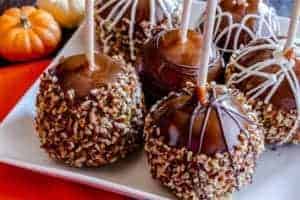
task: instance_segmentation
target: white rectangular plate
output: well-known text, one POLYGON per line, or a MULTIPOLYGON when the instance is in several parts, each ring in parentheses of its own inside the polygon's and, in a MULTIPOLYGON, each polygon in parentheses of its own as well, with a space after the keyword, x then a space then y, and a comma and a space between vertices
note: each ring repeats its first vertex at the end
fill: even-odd
MULTIPOLYGON (((0 127, 0 162, 24 168, 53 176, 61 177, 67 179, 126 195, 140 199, 152 199, 156 200, 171 199, 175 199, 172 195, 151 178, 144 153, 142 151, 135 153, 128 158, 113 165, 104 167, 97 169, 77 169, 71 168, 50 160, 45 152, 39 148, 39 142, 35 134, 33 123, 35 112, 35 98, 37 93, 39 81, 37 81, 21 100, 0 127)), ((277 151, 267 151, 263 156, 259 162, 257 171, 253 185, 234 194, 236 200, 259 200, 272 199, 270 200, 297 199, 300 195, 300 191, 298 185, 300 178, 300 147, 294 146, 283 148, 277 151)), ((62 56, 74 55, 82 52, 83 29, 79 29, 50 67, 55 65, 62 56)), ((199 11, 201 4, 195 3, 193 7, 193 19, 196 19, 195 13, 199 15, 199 11)), ((281 19, 285 32, 287 29, 287 19, 281 19)))

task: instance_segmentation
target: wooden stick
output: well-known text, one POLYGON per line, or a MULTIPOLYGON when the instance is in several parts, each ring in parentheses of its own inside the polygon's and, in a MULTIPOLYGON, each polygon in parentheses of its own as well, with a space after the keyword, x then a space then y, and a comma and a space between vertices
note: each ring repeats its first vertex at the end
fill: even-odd
POLYGON ((290 48, 294 45, 294 41, 295 41, 298 29, 299 22, 300 8, 300 0, 294 0, 295 2, 294 1, 293 13, 291 18, 289 27, 288 36, 285 46, 285 50, 289 49, 290 48))
POLYGON ((94 71, 96 67, 95 60, 95 53, 94 55, 95 50, 94 37, 95 32, 94 27, 94 0, 86 0, 86 21, 87 35, 86 54, 89 64, 90 71, 94 71))
POLYGON ((181 40, 184 44, 185 41, 186 43, 187 37, 189 26, 190 19, 191 13, 192 0, 184 0, 184 4, 183 4, 184 6, 182 15, 181 32, 181 40))
POLYGON ((208 0, 207 3, 207 10, 206 8, 207 18, 205 23, 204 32, 204 37, 203 42, 204 40, 204 45, 202 51, 201 63, 198 74, 198 86, 202 87, 206 87, 209 64, 210 56, 211 46, 213 42, 213 33, 215 21, 217 4, 218 4, 218 0, 208 0))

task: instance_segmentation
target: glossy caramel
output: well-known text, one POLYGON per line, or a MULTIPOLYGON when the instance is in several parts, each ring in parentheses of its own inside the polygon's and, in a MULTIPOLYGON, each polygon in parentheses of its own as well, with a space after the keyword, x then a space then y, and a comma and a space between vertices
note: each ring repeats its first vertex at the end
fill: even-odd
POLYGON ((181 35, 181 31, 177 29, 166 32, 167 33, 163 34, 159 41, 159 49, 164 59, 177 65, 198 66, 201 64, 201 57, 202 53, 203 39, 202 35, 196 32, 192 31, 188 31, 188 36, 187 34, 188 39, 186 42, 182 42, 181 35))
MULTIPOLYGON (((233 120, 224 110, 220 109, 218 115, 218 107, 214 107, 210 103, 214 102, 213 98, 210 99, 209 104, 201 106, 199 113, 195 115, 195 119, 192 128, 192 142, 190 146, 188 145, 189 137, 190 137, 189 132, 191 125, 191 119, 198 102, 197 97, 186 94, 166 100, 161 107, 163 111, 156 112, 154 119, 156 120, 157 125, 160 129, 160 136, 164 136, 164 142, 170 146, 178 148, 186 147, 195 153, 203 153, 209 155, 214 155, 215 153, 228 152, 239 142, 239 134, 244 131, 243 128, 247 128, 249 121, 242 119, 244 118, 237 117, 240 124, 233 120), (202 136, 201 132, 202 126, 206 127, 202 136), (203 122, 207 115, 208 116, 208 120, 206 124, 203 122), (208 109, 212 109, 209 114, 208 109), (201 143, 201 138, 203 138, 201 143)), ((236 100, 234 96, 230 96, 222 102, 225 105, 229 108, 234 110, 241 115, 246 116, 246 113, 243 109, 239 101, 236 100)), ((224 93, 222 90, 217 91, 219 96, 224 93)))
POLYGON ((118 76, 118 74, 122 72, 121 64, 118 62, 103 54, 95 54, 95 62, 97 67, 95 71, 90 71, 88 61, 85 55, 77 55, 66 58, 62 60, 59 65, 55 68, 55 72, 58 79, 59 83, 63 90, 67 91, 73 88, 77 97, 84 97, 88 95, 92 89, 94 89, 115 81, 118 76))
MULTIPOLYGON (((197 75, 201 62, 201 58, 203 42, 203 36, 199 33, 192 31, 188 31, 188 37, 186 42, 182 42, 180 30, 176 29, 165 32, 162 32, 147 43, 144 46, 140 71, 145 90, 154 96, 160 98, 172 91, 177 90, 185 86, 187 81, 196 83, 197 79, 197 75)), ((212 48, 212 56, 210 62, 212 65, 209 70, 208 79, 210 81, 219 81, 222 79, 223 71, 222 69, 223 65, 222 59, 217 52, 215 48, 212 48)))

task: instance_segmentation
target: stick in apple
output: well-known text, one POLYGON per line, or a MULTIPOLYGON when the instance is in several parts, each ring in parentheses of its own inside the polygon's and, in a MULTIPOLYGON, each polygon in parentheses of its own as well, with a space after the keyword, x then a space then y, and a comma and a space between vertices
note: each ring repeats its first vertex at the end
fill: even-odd
POLYGON ((184 4, 183 4, 184 6, 182 15, 181 32, 181 40, 183 43, 186 42, 187 38, 188 31, 190 19, 191 14, 191 10, 192 0, 184 0, 184 4))
POLYGON ((204 44, 202 50, 201 64, 198 73, 198 90, 199 88, 198 95, 199 99, 201 103, 205 103, 206 99, 206 88, 208 72, 209 65, 210 53, 213 37, 213 33, 215 21, 217 4, 218 4, 218 0, 208 0, 207 3, 207 8, 206 12, 207 14, 207 18, 205 23, 204 34, 204 44))
POLYGON ((294 45, 294 43, 296 36, 298 28, 299 23, 300 7, 300 0, 295 0, 294 4, 295 4, 293 9, 293 13, 291 19, 288 33, 288 37, 285 46, 285 50, 286 50, 290 48, 294 45))
POLYGON ((90 71, 94 71, 96 67, 95 63, 95 59, 94 48, 95 50, 94 43, 94 31, 95 33, 94 26, 94 0, 86 0, 86 19, 87 35, 86 54, 89 64, 90 71))

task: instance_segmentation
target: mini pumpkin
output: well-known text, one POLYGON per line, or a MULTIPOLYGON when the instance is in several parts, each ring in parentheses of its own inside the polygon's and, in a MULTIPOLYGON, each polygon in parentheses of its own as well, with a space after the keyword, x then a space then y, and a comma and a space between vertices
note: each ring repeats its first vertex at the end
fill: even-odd
POLYGON ((58 24, 55 20, 52 15, 45 11, 31 6, 25 6, 21 8, 12 8, 5 11, 0 17, 0 56, 7 60, 12 61, 26 61, 36 59, 47 56, 55 50, 58 46, 61 39, 61 30, 58 24))
POLYGON ((85 9, 85 1, 83 0, 37 0, 37 6, 51 13, 61 26, 65 28, 73 28, 78 26, 84 17, 85 9))

